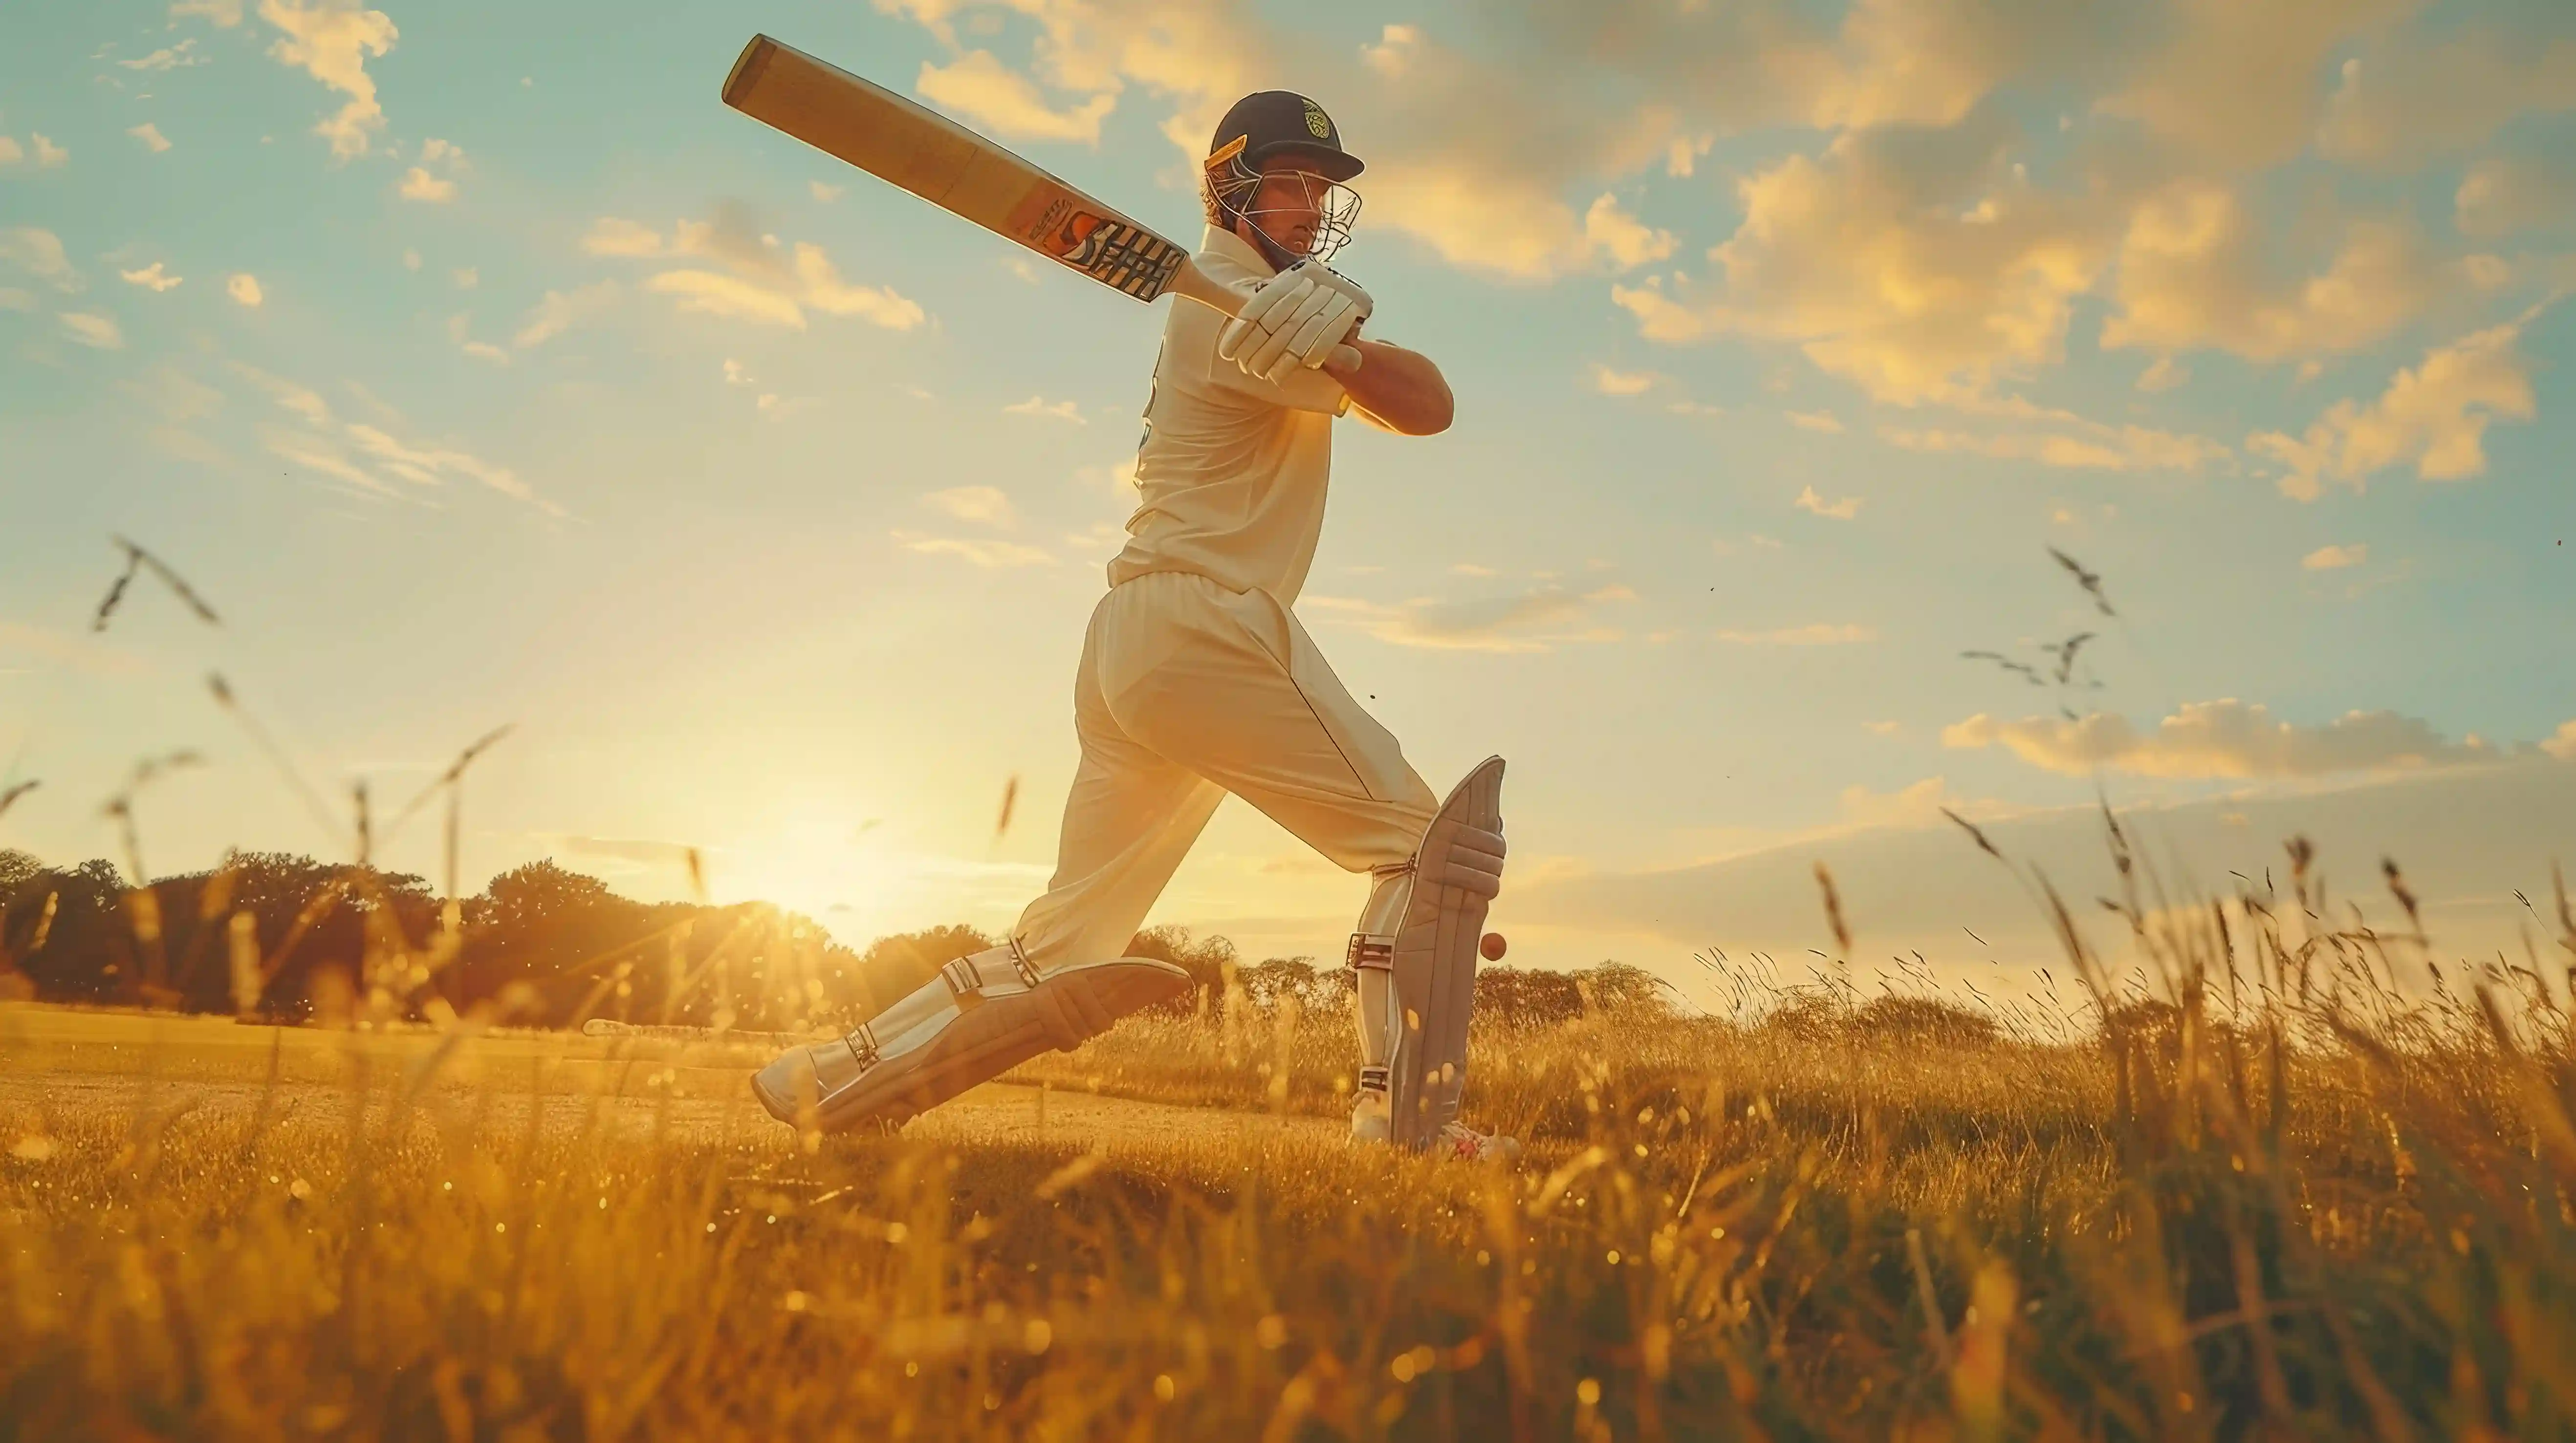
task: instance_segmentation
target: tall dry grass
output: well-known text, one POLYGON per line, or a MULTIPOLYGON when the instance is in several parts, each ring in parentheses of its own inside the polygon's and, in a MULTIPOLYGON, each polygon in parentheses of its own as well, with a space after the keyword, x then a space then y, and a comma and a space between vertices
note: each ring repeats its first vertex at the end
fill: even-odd
POLYGON ((1445 1165, 1342 1145, 1331 1126, 1255 1126, 1246 1113, 1335 1114, 1348 1023, 1213 1004, 1210 1017, 1133 1026, 1028 1071, 1047 1086, 1186 1103, 1105 1148, 1085 1136, 797 1138, 751 1115, 721 1069, 683 1068, 647 1047, 568 1070, 458 1021, 392 1053, 349 1031, 327 1085, 248 1075, 76 1088, 62 1057, 12 1070, 0 1138, 0 1414, 10 1437, 1836 1438, 2567 1437, 2576 1432, 2576 1098, 2562 984, 2536 967, 2458 974, 2423 996, 2397 984, 2433 955, 2404 931, 2282 932, 2296 896, 2215 910, 2119 903, 2159 994, 2145 1005, 2113 991, 2070 920, 2071 965, 2099 986, 2089 1029, 2059 1038, 1871 1028, 1849 1003, 1789 998, 1735 1021, 1628 1012, 1478 1042, 1470 1106, 1532 1144, 1519 1168, 1445 1165))

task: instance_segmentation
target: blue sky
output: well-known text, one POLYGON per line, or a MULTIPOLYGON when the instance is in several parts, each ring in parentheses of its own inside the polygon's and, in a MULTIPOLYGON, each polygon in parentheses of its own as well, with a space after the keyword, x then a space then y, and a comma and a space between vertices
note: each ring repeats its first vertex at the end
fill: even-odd
MULTIPOLYGON (((1196 234, 1186 149, 1243 90, 1281 84, 1315 95, 1370 164, 1348 267, 1380 300, 1374 330, 1439 359, 1461 399, 1456 429, 1429 441, 1345 429, 1305 621, 1436 787, 1490 751, 1509 757, 1514 961, 1636 960, 1684 975, 1694 946, 1809 946, 1822 928, 1803 894, 1709 907, 1733 879, 1845 856, 1853 911, 1886 939, 1950 936, 1944 804, 2048 849, 2094 788, 2169 817, 2211 880, 2314 814, 2353 880, 2448 807, 2476 809, 2444 874, 2463 947, 2497 929, 2576 837, 2563 801, 2576 748, 2568 480, 2576 318, 2576 11, 2534 4, 1935 3, 1286 6, 1144 0, 781 3, 747 19, 698 7, 185 1, 17 8, 0 31, 0 761, 43 785, 0 818, 0 842, 63 860, 114 850, 101 808, 140 758, 196 747, 208 765, 156 781, 139 806, 151 869, 210 865, 226 847, 341 849, 201 682, 219 668, 316 787, 405 798, 476 735, 514 722, 468 786, 467 880, 545 854, 648 896, 681 892, 678 847, 704 847, 717 894, 787 901, 854 937, 961 917, 999 925, 1044 878, 1073 753, 1067 696, 1081 631, 1117 538, 1158 313, 1016 261, 1008 246, 721 107, 715 92, 751 25, 920 97, 1179 235, 1196 234), (152 547, 223 611, 212 630, 145 583, 103 635, 87 619, 120 562, 111 534, 152 547), (2013 654, 2089 629, 2080 688, 2059 696, 1960 651, 2013 654), (2106 620, 2046 555, 2054 545, 2101 574, 2120 617, 2106 620)), ((1333 953, 1363 889, 1231 804, 1158 913, 1274 952, 1333 953)), ((391 860, 429 870, 427 829, 394 839, 391 860)))

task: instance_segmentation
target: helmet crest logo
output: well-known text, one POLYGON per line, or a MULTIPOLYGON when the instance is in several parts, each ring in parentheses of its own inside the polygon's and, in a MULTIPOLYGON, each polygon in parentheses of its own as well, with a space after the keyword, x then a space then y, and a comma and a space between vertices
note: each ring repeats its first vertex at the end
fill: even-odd
POLYGON ((1322 108, 1309 99, 1304 103, 1304 119, 1309 132, 1319 139, 1330 139, 1332 134, 1332 123, 1322 108))

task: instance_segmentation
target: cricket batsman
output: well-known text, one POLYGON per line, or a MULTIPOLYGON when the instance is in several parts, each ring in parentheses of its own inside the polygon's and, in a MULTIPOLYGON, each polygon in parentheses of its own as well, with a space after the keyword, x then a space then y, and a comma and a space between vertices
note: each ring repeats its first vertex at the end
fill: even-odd
POLYGON ((1054 878, 1000 946, 957 959, 838 1040, 793 1048, 754 1075, 753 1090, 778 1119, 832 1131, 872 1120, 900 1122, 1050 1048, 1071 1049, 1132 1011, 1187 992, 1181 969, 1122 953, 1225 794, 1240 796, 1334 862, 1373 881, 1349 945, 1362 1057, 1352 1137, 1473 1158, 1516 1152, 1510 1139, 1473 1131, 1458 1121, 1478 939, 1502 871, 1501 758, 1488 758, 1441 801, 1339 681, 1291 609, 1307 577, 1324 517, 1334 421, 1346 414, 1398 435, 1429 436, 1450 426, 1454 401, 1438 367, 1418 353, 1360 336, 1372 298, 1323 263, 1348 237, 1360 203, 1349 185, 1363 170, 1320 105, 1292 92, 1247 95, 1218 124, 1202 174, 1207 228, 1194 264, 1247 299, 1238 319, 1180 301, 1170 309, 1135 469, 1142 497, 1088 628, 1073 697, 1081 760, 1065 809, 1054 878))

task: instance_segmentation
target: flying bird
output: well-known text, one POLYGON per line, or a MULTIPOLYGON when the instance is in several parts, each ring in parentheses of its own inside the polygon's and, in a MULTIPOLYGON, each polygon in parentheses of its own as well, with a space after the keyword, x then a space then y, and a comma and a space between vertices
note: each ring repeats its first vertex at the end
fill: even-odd
POLYGON ((2096 638, 2097 633, 2083 631, 2048 649, 2057 659, 2055 674, 2058 684, 2063 685, 2069 683, 2077 654, 2085 644, 2096 638))
POLYGON ((1962 659, 1990 660, 2003 669, 2022 675, 2031 685, 2040 686, 2045 684, 2044 678, 2035 666, 1992 651, 1974 650, 1961 652, 1962 659))
POLYGON ((2111 618, 2117 616, 2107 599, 2102 586, 2102 579, 2099 573, 2089 571, 2069 555, 2053 547, 2048 547, 2049 555, 2071 574, 2082 589, 2092 596, 2100 613, 2111 618))

